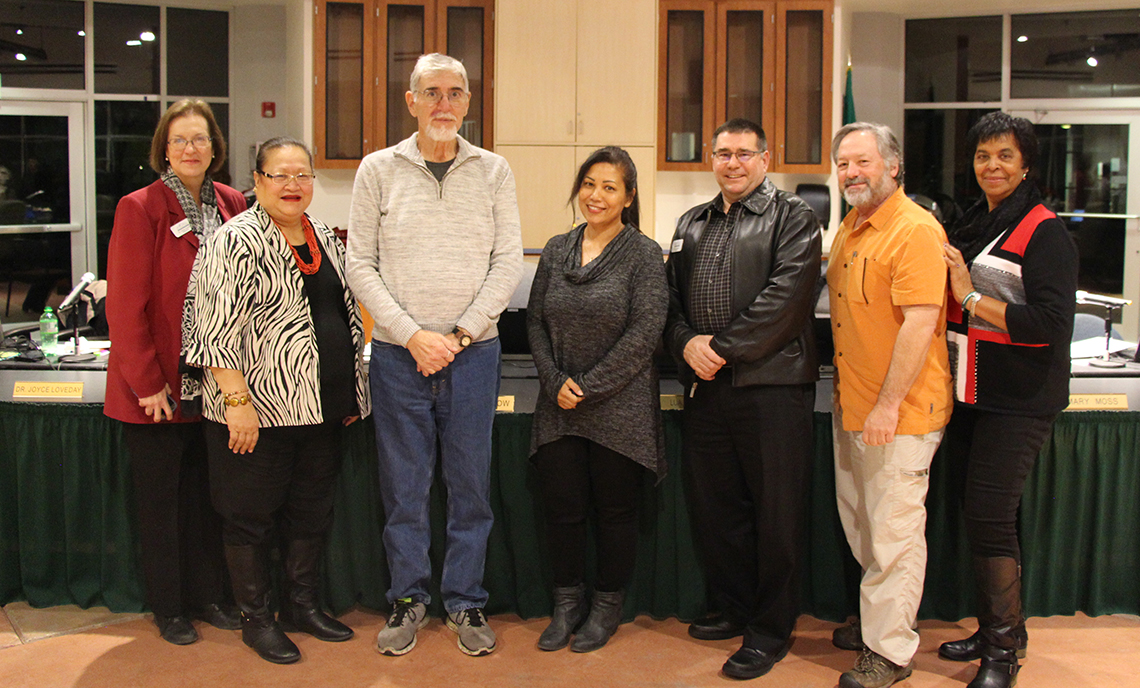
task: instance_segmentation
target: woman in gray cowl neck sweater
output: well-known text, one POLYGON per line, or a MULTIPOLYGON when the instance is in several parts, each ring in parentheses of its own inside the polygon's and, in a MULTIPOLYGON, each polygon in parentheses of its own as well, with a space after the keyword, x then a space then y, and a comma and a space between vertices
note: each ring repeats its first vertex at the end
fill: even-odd
POLYGON ((556 650, 571 644, 572 651, 587 652, 601 648, 616 630, 635 560, 640 486, 647 470, 659 480, 666 473, 657 376, 652 357, 663 330, 668 304, 668 293, 660 246, 639 231, 636 168, 624 149, 608 147, 594 151, 579 169, 570 200, 576 202, 587 222, 550 240, 543 251, 531 291, 528 312, 528 333, 541 388, 534 416, 532 454, 539 474, 554 572, 554 616, 537 643, 541 650, 556 650), (596 513, 597 574, 591 602, 587 604, 584 576, 587 514, 596 513))

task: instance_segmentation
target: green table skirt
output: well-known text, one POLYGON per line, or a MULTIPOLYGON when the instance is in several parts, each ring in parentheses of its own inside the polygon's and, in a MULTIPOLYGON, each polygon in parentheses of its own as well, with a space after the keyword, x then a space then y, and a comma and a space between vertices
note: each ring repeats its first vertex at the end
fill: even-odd
MULTIPOLYGON (((129 467, 118 423, 104 417, 100 406, 0 403, 0 604, 22 599, 37 607, 63 604, 104 605, 115 611, 141 611, 144 607, 129 467)), ((1140 613, 1140 413, 1091 412, 1062 414, 1027 484, 1021 512, 1025 608, 1030 615, 1140 613)), ((531 417, 524 414, 499 414, 495 420, 491 499, 496 521, 490 537, 485 577, 490 613, 514 612, 525 618, 550 614, 550 569, 535 473, 528 459, 531 417)), ((636 570, 625 613, 691 619, 704 611, 705 595, 680 478, 680 415, 669 411, 664 421, 671 473, 660 485, 643 487, 636 570)), ((387 610, 385 595, 389 579, 382 542, 383 512, 379 499, 373 428, 368 419, 347 428, 343 470, 337 488, 335 516, 326 557, 325 597, 336 612, 358 605, 387 610)), ((815 463, 809 498, 800 609, 821 619, 840 620, 858 609, 858 570, 845 542, 835 507, 829 414, 815 414, 815 463)), ((973 615, 973 593, 959 500, 936 457, 928 502, 928 572, 920 617, 953 620, 973 615)), ((434 591, 442 561, 444 505, 438 483, 432 497, 434 591)))

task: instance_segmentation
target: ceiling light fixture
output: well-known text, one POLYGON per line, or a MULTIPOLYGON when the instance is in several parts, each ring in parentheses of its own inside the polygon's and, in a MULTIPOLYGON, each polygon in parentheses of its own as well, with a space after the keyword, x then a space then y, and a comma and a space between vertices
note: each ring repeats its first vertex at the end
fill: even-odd
POLYGON ((150 42, 155 41, 156 37, 154 33, 149 31, 145 31, 140 34, 139 38, 143 41, 150 42))
POLYGON ((126 45, 131 46, 139 46, 143 45, 141 40, 134 39, 136 40, 130 40, 126 41, 126 45))
POLYGON ((81 37, 85 37, 86 35, 85 31, 83 30, 79 30, 78 32, 77 30, 77 35, 81 37))
POLYGON ((1093 56, 1089 56, 1086 61, 1090 67, 1095 67, 1099 64, 1097 58, 1093 56))
POLYGON ((1017 42, 1022 43, 1026 42, 1028 41, 1028 37, 1026 35, 1022 35, 1017 38, 1017 42))
POLYGON ((16 53, 14 58, 18 61, 24 61, 27 59, 25 54, 21 53, 16 53))

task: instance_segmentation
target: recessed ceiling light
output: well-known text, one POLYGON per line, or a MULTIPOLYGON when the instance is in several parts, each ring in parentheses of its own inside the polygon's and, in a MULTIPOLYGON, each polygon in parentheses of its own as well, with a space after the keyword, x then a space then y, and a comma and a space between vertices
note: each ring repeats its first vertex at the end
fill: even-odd
POLYGON ((139 36, 142 41, 150 42, 155 40, 155 33, 148 31, 144 31, 139 36))
POLYGON ((84 30, 79 30, 77 33, 77 35, 81 37, 85 37, 86 34, 84 30))
POLYGON ((1060 129, 1067 130, 1071 129, 1072 124, 1062 124, 1060 129))
POLYGON ((19 27, 18 26, 15 30, 16 35, 23 35, 24 31, 23 32, 23 28, 19 27))
POLYGON ((1096 57, 1091 56, 1086 59, 1087 64, 1091 67, 1095 67, 1098 65, 1098 61, 1096 57))
POLYGON ((1028 41, 1028 37, 1026 35, 1022 35, 1017 38, 1017 42, 1022 43, 1026 42, 1028 41))
POLYGON ((131 46, 140 46, 142 45, 142 41, 135 39, 137 40, 130 40, 126 41, 126 45, 131 46))
POLYGON ((24 61, 28 58, 22 53, 16 53, 15 55, 15 59, 19 61, 24 61))

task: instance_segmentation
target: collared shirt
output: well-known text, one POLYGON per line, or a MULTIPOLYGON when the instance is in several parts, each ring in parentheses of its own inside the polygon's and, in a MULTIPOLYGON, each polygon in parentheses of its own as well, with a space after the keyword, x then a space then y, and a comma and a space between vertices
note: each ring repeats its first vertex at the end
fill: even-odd
POLYGON ((839 405, 842 410, 844 430, 859 431, 876 401, 892 359, 895 342, 903 320, 902 306, 936 304, 942 309, 922 370, 900 406, 897 434, 920 435, 939 429, 947 424, 953 403, 946 340, 947 280, 941 245, 947 240, 943 229, 929 213, 907 198, 900 187, 865 221, 855 228, 858 211, 853 209, 844 220, 831 249, 827 274, 835 348, 836 382, 839 405))
POLYGON ((731 205, 727 213, 722 210, 723 205, 722 198, 718 196, 710 213, 710 219, 700 239, 694 264, 691 286, 690 307, 693 328, 701 335, 715 335, 728 326, 733 318, 731 297, 732 275, 732 249, 733 231, 741 214, 743 206, 739 201, 731 205))

